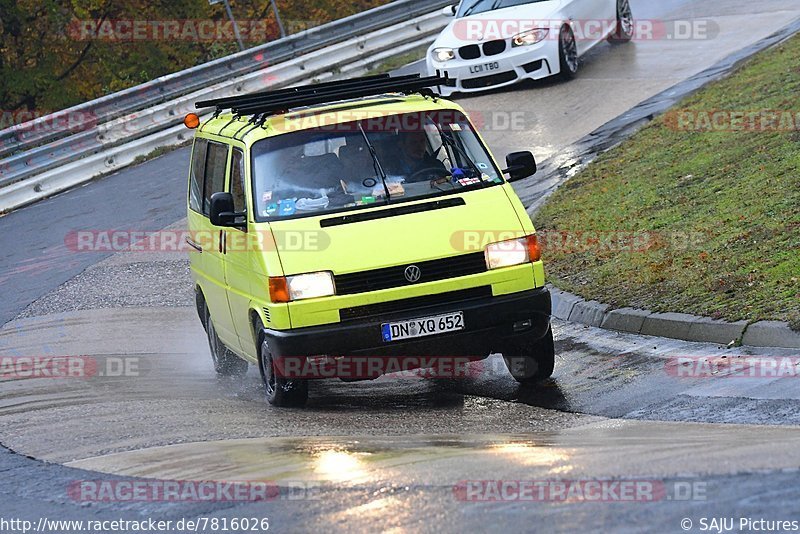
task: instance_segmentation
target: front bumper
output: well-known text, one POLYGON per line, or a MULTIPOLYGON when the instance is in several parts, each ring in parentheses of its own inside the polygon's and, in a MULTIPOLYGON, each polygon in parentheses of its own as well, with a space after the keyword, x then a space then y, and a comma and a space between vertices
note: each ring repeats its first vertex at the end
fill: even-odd
POLYGON ((504 87, 526 79, 536 80, 545 78, 559 73, 560 66, 557 46, 547 40, 531 47, 520 47, 496 56, 485 56, 471 60, 456 59, 441 63, 428 56, 427 61, 429 73, 440 72, 443 77, 446 73, 452 80, 450 86, 439 86, 441 96, 448 96, 456 92, 465 93, 484 91, 490 89, 504 87), (488 69, 491 64, 496 64, 496 68, 488 69))
POLYGON ((522 338, 535 340, 545 336, 549 326, 551 310, 551 298, 548 289, 540 288, 513 294, 487 297, 414 308, 391 314, 332 324, 287 330, 264 330, 273 357, 344 356, 443 356, 481 359, 496 351, 500 352, 522 338), (383 323, 433 316, 462 310, 464 317, 464 330, 398 342, 383 342, 381 327, 383 323))

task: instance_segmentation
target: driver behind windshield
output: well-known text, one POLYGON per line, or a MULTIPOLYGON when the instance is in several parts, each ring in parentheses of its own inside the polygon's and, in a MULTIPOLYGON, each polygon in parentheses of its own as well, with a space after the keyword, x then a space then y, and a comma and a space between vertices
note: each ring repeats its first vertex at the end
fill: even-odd
POLYGON ((404 176, 407 182, 417 182, 428 181, 450 175, 449 171, 442 162, 428 151, 428 138, 424 131, 410 131, 398 133, 398 143, 390 155, 390 166, 393 173, 404 176))

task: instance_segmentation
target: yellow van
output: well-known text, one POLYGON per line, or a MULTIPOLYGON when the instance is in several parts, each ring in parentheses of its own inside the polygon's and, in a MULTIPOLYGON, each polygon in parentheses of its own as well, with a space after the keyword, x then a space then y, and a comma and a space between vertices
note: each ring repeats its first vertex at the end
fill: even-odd
POLYGON ((530 152, 511 153, 502 171, 462 108, 439 97, 434 88, 447 82, 445 78, 383 75, 253 94, 197 103, 197 108, 214 108, 213 117, 204 121, 190 113, 184 123, 195 131, 188 191, 188 240, 198 313, 206 331, 216 372, 226 375, 242 375, 250 363, 258 365, 270 404, 297 407, 307 401, 309 379, 335 377, 347 380, 370 379, 385 373, 432 367, 450 358, 463 363, 501 352, 514 379, 529 385, 552 375, 555 351, 550 323, 551 303, 534 226, 509 183, 535 174, 536 164, 530 152))

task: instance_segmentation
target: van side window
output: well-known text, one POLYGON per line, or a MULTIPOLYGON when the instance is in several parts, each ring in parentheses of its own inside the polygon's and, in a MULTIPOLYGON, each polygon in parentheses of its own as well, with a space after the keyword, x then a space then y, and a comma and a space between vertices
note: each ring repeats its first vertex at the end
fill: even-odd
POLYGON ((198 137, 194 143, 190 176, 189 199, 189 205, 190 209, 199 213, 202 212, 202 195, 206 155, 207 145, 207 141, 198 137))
POLYGON ((237 148, 233 148, 232 159, 231 157, 230 189, 233 199, 235 212, 246 212, 244 174, 245 174, 244 163, 244 155, 242 150, 237 148))
POLYGON ((205 171, 203 212, 207 217, 210 213, 210 199, 213 193, 224 191, 228 151, 228 145, 211 142, 208 144, 205 171))

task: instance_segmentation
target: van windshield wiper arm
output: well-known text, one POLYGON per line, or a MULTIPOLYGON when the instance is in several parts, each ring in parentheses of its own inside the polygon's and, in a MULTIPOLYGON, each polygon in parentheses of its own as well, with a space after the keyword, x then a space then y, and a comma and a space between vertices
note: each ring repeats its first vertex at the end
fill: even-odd
POLYGON ((483 178, 483 173, 473 161, 468 153, 459 146, 454 139, 450 138, 448 134, 444 132, 442 128, 437 124, 437 128, 443 141, 460 154, 465 161, 472 169, 476 174, 477 177, 485 188, 486 182, 483 178))
POLYGON ((375 149, 369 139, 360 122, 358 122, 359 129, 367 146, 373 160, 373 166, 377 176, 380 178, 385 192, 386 199, 386 203, 390 202, 391 198, 387 182, 387 176, 383 169, 378 157, 375 149))

